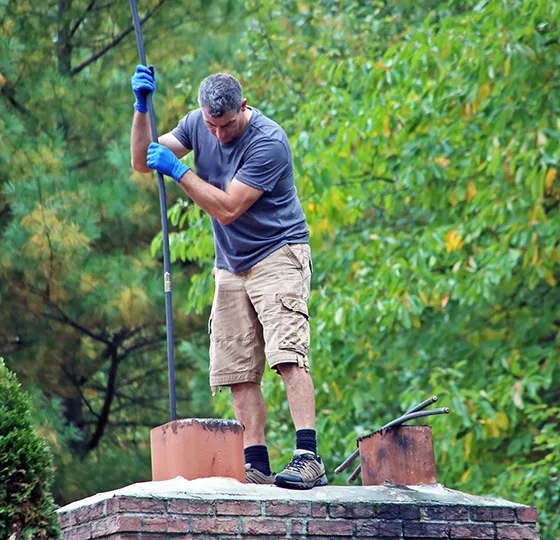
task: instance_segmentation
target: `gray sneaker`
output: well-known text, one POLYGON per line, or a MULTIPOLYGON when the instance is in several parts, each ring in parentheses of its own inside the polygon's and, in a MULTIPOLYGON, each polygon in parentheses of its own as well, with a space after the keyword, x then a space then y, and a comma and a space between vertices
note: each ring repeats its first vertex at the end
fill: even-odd
POLYGON ((275 478, 275 474, 266 475, 257 469, 252 467, 250 463, 246 463, 245 466, 245 474, 246 484, 267 484, 271 485, 274 484, 275 478))
POLYGON ((282 472, 277 475, 274 483, 280 487, 295 489, 310 489, 317 486, 325 486, 329 484, 326 475, 324 465, 320 457, 316 456, 313 452, 302 450, 295 450, 294 454, 290 463, 282 472))

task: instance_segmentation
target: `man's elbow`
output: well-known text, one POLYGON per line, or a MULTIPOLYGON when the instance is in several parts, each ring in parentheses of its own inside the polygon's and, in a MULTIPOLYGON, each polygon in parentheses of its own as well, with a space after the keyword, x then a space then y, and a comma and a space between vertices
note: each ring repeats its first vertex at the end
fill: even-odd
POLYGON ((229 216, 221 216, 217 218, 218 222, 223 225, 228 225, 234 221, 235 221, 236 218, 233 218, 229 216))
POLYGON ((232 223, 239 217, 240 213, 237 211, 230 211, 224 210, 216 219, 223 225, 228 225, 232 223))
POLYGON ((152 171, 147 165, 144 158, 144 162, 136 160, 133 158, 131 161, 132 168, 137 172, 144 173, 148 173, 152 171))

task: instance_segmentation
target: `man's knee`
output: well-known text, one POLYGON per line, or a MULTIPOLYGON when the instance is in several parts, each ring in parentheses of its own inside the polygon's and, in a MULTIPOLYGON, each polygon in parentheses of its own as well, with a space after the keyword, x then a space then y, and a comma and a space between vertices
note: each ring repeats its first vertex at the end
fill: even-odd
POLYGON ((229 385, 231 389, 232 394, 238 395, 258 393, 260 390, 260 383, 250 382, 243 382, 241 383, 237 383, 229 385))
POLYGON ((309 375, 308 370, 303 365, 301 366, 297 363, 286 362, 275 365, 274 368, 278 370, 278 372, 284 379, 302 376, 309 375))

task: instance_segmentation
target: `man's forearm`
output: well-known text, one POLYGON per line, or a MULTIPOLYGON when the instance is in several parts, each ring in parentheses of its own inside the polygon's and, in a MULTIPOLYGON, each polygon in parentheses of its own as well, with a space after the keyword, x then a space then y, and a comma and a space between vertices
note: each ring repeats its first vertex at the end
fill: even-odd
POLYGON ((147 113, 141 113, 135 110, 131 132, 131 150, 132 166, 136 171, 144 173, 151 172, 151 169, 147 166, 146 161, 147 150, 150 143, 152 142, 150 130, 149 117, 147 113))
POLYGON ((206 212, 221 223, 225 225, 229 224, 238 217, 233 199, 228 193, 209 184, 196 175, 192 170, 188 170, 182 177, 179 184, 188 196, 200 207, 206 212))

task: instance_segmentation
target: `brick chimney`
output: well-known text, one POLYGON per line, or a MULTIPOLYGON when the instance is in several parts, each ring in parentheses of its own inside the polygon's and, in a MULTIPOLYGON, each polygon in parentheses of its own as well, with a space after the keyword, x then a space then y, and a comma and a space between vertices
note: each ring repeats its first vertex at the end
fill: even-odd
POLYGON ((258 539, 288 539, 371 538, 393 539, 432 538, 517 540, 539 539, 536 509, 504 500, 475 496, 448 489, 438 484, 414 486, 373 486, 361 487, 331 486, 305 491, 286 490, 273 486, 246 485, 232 479, 220 478, 206 478, 189 481, 179 476, 172 480, 136 484, 113 492, 103 493, 68 505, 59 510, 64 540, 117 540, 258 539))

